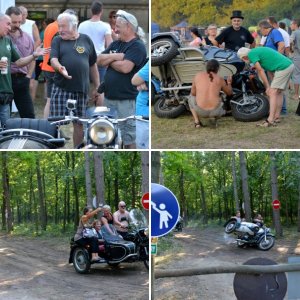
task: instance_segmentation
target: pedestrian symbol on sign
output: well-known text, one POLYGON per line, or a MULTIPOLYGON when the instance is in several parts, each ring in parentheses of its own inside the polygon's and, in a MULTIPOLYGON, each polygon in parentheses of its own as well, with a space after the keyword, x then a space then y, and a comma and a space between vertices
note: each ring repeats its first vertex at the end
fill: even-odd
POLYGON ((166 210, 165 211, 166 205, 163 203, 162 202, 159 206, 159 209, 157 208, 155 203, 153 201, 151 204, 154 210, 158 212, 160 216, 159 219, 159 228, 162 229, 164 224, 165 228, 167 228, 169 227, 168 224, 169 219, 171 219, 173 218, 171 214, 166 210))
POLYGON ((176 225, 177 221, 180 211, 179 204, 174 194, 170 190, 163 186, 158 184, 152 183, 151 186, 151 233, 152 237, 159 237, 165 235, 171 231, 176 225))

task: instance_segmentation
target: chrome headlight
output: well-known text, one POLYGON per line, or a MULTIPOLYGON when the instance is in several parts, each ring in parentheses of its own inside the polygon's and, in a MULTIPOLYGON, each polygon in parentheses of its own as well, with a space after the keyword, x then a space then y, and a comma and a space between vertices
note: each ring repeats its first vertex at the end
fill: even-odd
POLYGON ((94 143, 98 145, 102 145, 111 143, 115 137, 115 129, 113 124, 107 120, 103 119, 100 119, 95 121, 90 125, 89 132, 89 136, 93 142, 94 143))

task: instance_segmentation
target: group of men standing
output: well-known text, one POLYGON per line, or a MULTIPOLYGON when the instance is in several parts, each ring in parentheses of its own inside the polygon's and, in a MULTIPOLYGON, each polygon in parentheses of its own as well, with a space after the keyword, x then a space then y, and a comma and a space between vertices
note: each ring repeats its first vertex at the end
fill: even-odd
MULTIPOLYGON (((95 0, 91 6, 92 18, 78 26, 79 22, 78 17, 73 10, 67 9, 58 16, 56 21, 48 25, 44 34, 44 49, 38 48, 33 53, 33 43, 19 27, 18 7, 11 7, 7 10, 6 15, 0 15, 0 50, 1 56, 7 55, 9 72, 6 76, 0 75, 0 81, 6 79, 6 85, 1 85, 0 93, 9 94, 6 116, 1 119, 4 124, 9 115, 9 101, 17 96, 11 88, 11 78, 24 79, 26 86, 32 73, 28 66, 13 76, 14 69, 10 67, 10 61, 18 63, 17 58, 30 56, 25 62, 29 63, 39 55, 45 55, 42 66, 47 82, 47 102, 43 117, 67 115, 66 103, 67 99, 73 99, 77 101, 75 115, 84 118, 90 95, 92 102, 96 105, 104 105, 117 110, 118 118, 124 118, 135 114, 136 98, 139 90, 131 83, 132 77, 146 64, 146 50, 144 40, 144 32, 139 26, 135 16, 123 10, 119 10, 116 15, 116 33, 118 37, 115 41, 112 40, 110 25, 101 21, 102 9, 102 2, 95 0), (7 48, 10 53, 9 55, 1 51, 3 40, 9 44, 7 48), (93 90, 89 92, 90 82, 93 82, 93 90), (102 90, 98 91, 101 82, 102 90)), ((136 129, 134 120, 127 120, 121 128, 123 142, 126 148, 135 148, 136 129)), ((83 141, 83 132, 82 123, 73 123, 73 141, 75 147, 83 141)), ((22 104, 29 110, 31 106, 26 104, 22 95, 22 104)), ((20 117, 35 117, 27 112, 20 117)), ((4 68, 7 64, 0 62, 0 68, 4 68)), ((3 104, 0 104, 0 113, 3 109, 3 104)))
MULTIPOLYGON (((260 21, 258 25, 262 36, 261 47, 256 47, 256 41, 250 32, 245 28, 241 26, 244 18, 241 11, 237 10, 232 12, 231 20, 233 26, 229 26, 218 35, 212 43, 216 46, 223 45, 226 49, 230 49, 237 52, 238 56, 247 63, 251 63, 255 68, 265 87, 266 93, 269 97, 270 110, 268 118, 261 123, 256 125, 263 127, 275 126, 281 121, 280 114, 286 114, 286 107, 284 92, 288 87, 292 73, 294 78, 298 78, 296 82, 295 93, 299 92, 299 71, 295 72, 294 71, 294 65, 292 61, 289 57, 290 42, 288 33, 279 27, 274 17, 269 17, 265 20, 260 21)), ((195 127, 200 127, 199 119, 193 110, 192 112, 195 122, 195 127)), ((209 85, 203 83, 203 89, 209 89, 209 85)), ((223 89, 223 81, 220 81, 220 86, 219 90, 223 89)), ((191 95, 196 97, 195 90, 192 89, 191 95)), ((218 115, 214 117, 220 117, 220 111, 217 110, 218 115)), ((202 83, 198 83, 198 91, 201 84, 202 83)), ((197 82, 195 82, 194 87, 197 87, 197 82)), ((214 114, 217 108, 213 108, 214 114)))

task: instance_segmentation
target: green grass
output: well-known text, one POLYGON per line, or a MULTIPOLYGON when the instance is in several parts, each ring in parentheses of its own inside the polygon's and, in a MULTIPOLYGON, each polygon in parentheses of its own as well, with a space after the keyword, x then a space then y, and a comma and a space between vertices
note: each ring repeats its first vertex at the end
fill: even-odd
POLYGON ((298 105, 298 101, 292 100, 291 93, 287 103, 288 111, 288 115, 282 117, 282 121, 277 127, 261 128, 256 126, 257 122, 238 122, 232 117, 223 117, 218 122, 218 126, 216 129, 208 128, 194 128, 194 123, 191 113, 187 112, 176 119, 168 119, 158 118, 154 113, 152 107, 151 126, 151 137, 152 149, 300 149, 300 117, 294 114, 298 105))

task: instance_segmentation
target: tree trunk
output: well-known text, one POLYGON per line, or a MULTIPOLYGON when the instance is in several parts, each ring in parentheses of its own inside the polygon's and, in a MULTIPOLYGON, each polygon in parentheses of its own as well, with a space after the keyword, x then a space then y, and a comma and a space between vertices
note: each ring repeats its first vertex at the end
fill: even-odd
POLYGON ((206 203, 206 199, 204 187, 202 181, 200 185, 201 197, 202 210, 203 218, 203 224, 207 225, 208 223, 207 208, 206 203))
POLYGON ((240 162, 241 176, 242 182, 242 186, 244 203, 245 217, 248 222, 251 221, 251 215, 250 198, 248 186, 248 174, 246 166, 246 162, 245 153, 242 151, 239 152, 240 162))
POLYGON ((179 201, 181 205, 182 209, 182 210, 181 214, 183 218, 185 223, 187 222, 187 209, 185 193, 184 188, 184 172, 181 168, 178 180, 179 178, 179 191, 180 199, 179 201))
POLYGON ((88 206, 91 206, 93 197, 92 192, 91 174, 90 161, 90 152, 86 151, 84 151, 85 161, 85 176, 86 192, 87 200, 86 202, 88 206))
POLYGON ((73 190, 75 201, 75 210, 74 225, 74 229, 75 231, 79 223, 79 196, 78 191, 76 178, 75 173, 75 153, 76 152, 72 151, 72 174, 73 190))
POLYGON ((236 169, 235 157, 235 153, 233 150, 232 155, 232 168, 233 186, 234 197, 235 207, 235 211, 240 210, 240 204, 238 196, 238 188, 237 184, 236 169))
MULTIPOLYGON (((93 152, 94 160, 95 177, 96 193, 96 198, 97 208, 99 204, 99 203, 104 204, 105 200, 105 190, 104 177, 103 158, 103 152, 95 151, 93 152)), ((98 218, 100 218, 100 213, 101 215, 100 211, 98 214, 98 218)))
MULTIPOLYGON (((270 151, 271 167, 271 185, 272 197, 272 201, 276 199, 278 200, 278 190, 277 173, 275 156, 275 152, 273 150, 271 153, 270 151)), ((273 218, 276 234, 277 236, 281 236, 284 234, 283 233, 280 220, 280 209, 274 209, 273 207, 273 218)))
POLYGON ((151 154, 151 182, 154 183, 159 183, 161 182, 160 177, 161 172, 160 157, 160 152, 158 151, 152 151, 151 154))
POLYGON ((131 207, 133 208, 135 207, 136 199, 136 175, 134 171, 135 166, 136 164, 137 156, 137 152, 133 152, 133 155, 131 157, 131 207))
POLYGON ((9 177, 7 163, 7 157, 8 153, 6 152, 2 152, 2 172, 3 192, 3 198, 5 201, 5 215, 6 223, 5 221, 7 228, 7 232, 10 233, 13 229, 12 215, 10 199, 9 181, 9 177))
POLYGON ((55 215, 54 220, 55 224, 58 224, 59 223, 58 214, 58 209, 59 197, 58 180, 58 175, 56 175, 55 178, 55 207, 54 211, 55 209, 54 217, 55 215))
POLYGON ((142 177, 142 194, 149 192, 149 153, 148 151, 145 151, 141 152, 141 159, 142 177))
POLYGON ((37 154, 36 157, 36 173, 38 186, 39 204, 40 209, 39 210, 40 222, 41 228, 44 232, 46 229, 46 213, 45 208, 44 195, 42 185, 42 178, 41 174, 40 163, 39 154, 37 154))
MULTIPOLYGON (((297 221, 297 229, 299 233, 300 231, 300 175, 299 173, 299 177, 298 182, 299 182, 298 201, 298 206, 297 221)), ((300 153, 298 152, 297 151, 298 159, 298 168, 300 168, 300 153)))

